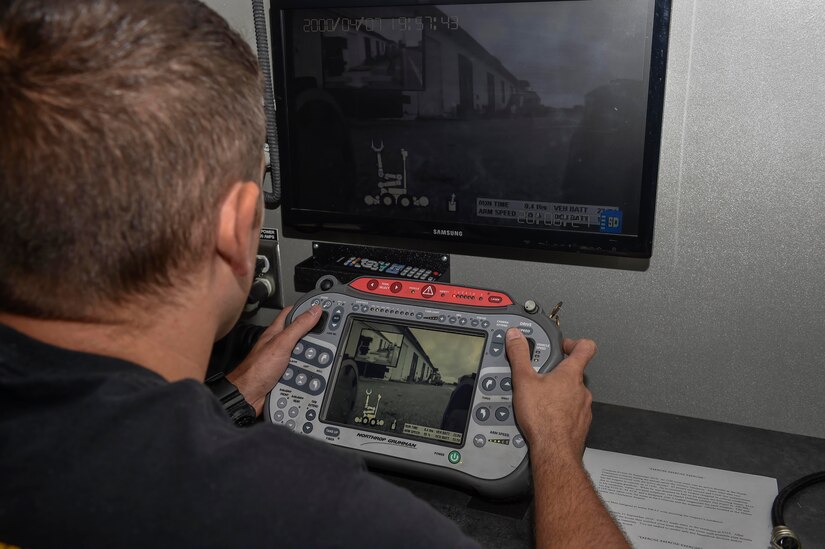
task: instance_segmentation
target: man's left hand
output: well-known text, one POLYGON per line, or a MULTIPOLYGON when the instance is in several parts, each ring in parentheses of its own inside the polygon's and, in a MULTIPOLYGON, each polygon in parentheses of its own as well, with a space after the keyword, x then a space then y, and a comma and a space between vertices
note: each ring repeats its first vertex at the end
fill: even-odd
POLYGON ((246 358, 230 373, 226 377, 239 391, 259 416, 262 411, 265 398, 281 377, 287 368, 292 351, 298 341, 316 325, 321 314, 321 308, 316 305, 294 318, 290 326, 285 326, 287 316, 292 307, 286 307, 262 334, 246 358))

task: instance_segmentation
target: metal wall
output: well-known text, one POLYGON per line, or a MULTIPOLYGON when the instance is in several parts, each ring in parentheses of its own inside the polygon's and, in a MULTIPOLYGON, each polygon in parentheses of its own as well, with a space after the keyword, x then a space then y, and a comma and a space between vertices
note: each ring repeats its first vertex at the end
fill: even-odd
MULTIPOLYGON (((549 305, 563 299, 562 324, 566 336, 595 338, 601 351, 588 370, 589 385, 598 401, 815 436, 825 437, 825 290, 825 11, 822 3, 806 0, 674 0, 660 171, 654 254, 647 272, 638 272, 452 256, 453 282, 505 290, 521 301, 532 298, 549 305)), ((311 254, 309 241, 288 240, 282 243, 287 301, 297 299, 291 280, 293 266, 311 254)), ((251 10, 249 1, 208 1, 251 38, 251 10)), ((267 223, 279 226, 279 214, 269 214, 267 223)))

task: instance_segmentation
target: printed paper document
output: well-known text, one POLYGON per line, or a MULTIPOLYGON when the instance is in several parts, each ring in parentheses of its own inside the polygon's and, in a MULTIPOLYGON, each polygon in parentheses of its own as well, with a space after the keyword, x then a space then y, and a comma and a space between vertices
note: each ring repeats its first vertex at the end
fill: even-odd
POLYGON ((587 448, 584 455, 584 464, 599 494, 636 549, 686 548, 691 549, 729 549, 764 548, 769 544, 771 527, 770 508, 777 493, 777 481, 772 478, 665 461, 587 448))

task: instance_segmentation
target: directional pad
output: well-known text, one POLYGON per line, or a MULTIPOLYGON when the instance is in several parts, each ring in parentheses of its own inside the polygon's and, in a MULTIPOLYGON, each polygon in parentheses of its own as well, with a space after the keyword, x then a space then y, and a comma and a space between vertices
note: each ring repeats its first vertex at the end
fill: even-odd
POLYGON ((491 396, 504 396, 512 393, 512 379, 507 374, 501 373, 490 373, 482 376, 479 386, 483 394, 491 396))
POLYGON ((515 424, 510 402, 486 402, 476 406, 473 413, 473 420, 478 424, 488 426, 510 426, 515 424))

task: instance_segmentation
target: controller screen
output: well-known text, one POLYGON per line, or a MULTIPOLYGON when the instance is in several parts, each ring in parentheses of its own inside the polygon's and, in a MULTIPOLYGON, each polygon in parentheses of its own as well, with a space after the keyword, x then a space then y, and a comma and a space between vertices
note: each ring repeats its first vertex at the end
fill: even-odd
POLYGON ((391 322, 363 317, 351 317, 342 339, 343 345, 325 412, 325 421, 397 437, 458 446, 462 445, 475 389, 477 374, 483 356, 485 337, 484 332, 438 330, 409 323, 391 322))

